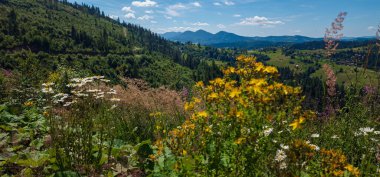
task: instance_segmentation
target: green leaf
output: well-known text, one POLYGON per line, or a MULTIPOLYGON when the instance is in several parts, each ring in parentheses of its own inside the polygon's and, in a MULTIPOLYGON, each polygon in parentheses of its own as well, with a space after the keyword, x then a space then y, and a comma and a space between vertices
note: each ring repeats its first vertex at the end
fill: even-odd
POLYGON ((310 175, 303 171, 301 171, 300 176, 301 177, 310 177, 310 175))
POLYGON ((158 159, 158 164, 160 168, 164 168, 165 166, 165 162, 164 164, 165 160, 164 156, 160 156, 158 159))

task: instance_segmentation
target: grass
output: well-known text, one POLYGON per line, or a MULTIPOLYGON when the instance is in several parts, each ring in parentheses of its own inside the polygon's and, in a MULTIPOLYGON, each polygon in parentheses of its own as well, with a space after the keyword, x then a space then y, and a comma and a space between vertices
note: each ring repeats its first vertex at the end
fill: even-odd
MULTIPOLYGON (((379 75, 380 74, 375 71, 369 69, 359 68, 358 68, 356 73, 355 71, 355 67, 351 66, 334 64, 330 62, 326 61, 322 63, 330 64, 334 70, 337 77, 337 82, 338 84, 342 84, 344 83, 345 85, 350 84, 356 83, 356 78, 357 80, 357 85, 360 86, 370 85, 375 86, 378 84, 378 79, 379 75)), ((311 77, 318 77, 324 79, 326 79, 326 74, 325 76, 324 72, 322 68, 313 73, 311 77)))
MULTIPOLYGON (((329 64, 334 70, 337 77, 337 82, 340 84, 349 84, 354 83, 357 77, 358 83, 357 81, 358 86, 371 85, 378 85, 378 80, 379 74, 375 71, 369 69, 365 69, 360 67, 357 70, 358 76, 356 77, 355 66, 341 65, 330 62, 328 59, 321 59, 317 61, 321 65, 325 64, 329 64)), ((263 54, 268 55, 271 59, 266 63, 277 67, 288 67, 292 70, 296 72, 304 72, 310 67, 314 66, 316 64, 303 63, 299 58, 293 59, 289 57, 282 54, 280 48, 275 52, 260 52, 263 54)), ((314 73, 310 76, 325 79, 326 77, 324 73, 323 68, 320 68, 314 73)), ((302 50, 299 52, 306 54, 323 54, 324 50, 302 50)), ((259 51, 255 50, 248 52, 251 54, 260 53, 259 51)), ((344 50, 343 48, 339 50, 344 50)))

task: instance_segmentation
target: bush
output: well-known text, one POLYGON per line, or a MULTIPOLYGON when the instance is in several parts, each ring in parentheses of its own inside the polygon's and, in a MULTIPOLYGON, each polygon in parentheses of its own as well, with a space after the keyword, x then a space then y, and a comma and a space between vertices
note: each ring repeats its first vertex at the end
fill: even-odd
POLYGON ((159 176, 183 175, 188 176, 298 176, 302 174, 318 175, 322 174, 330 176, 336 174, 350 173, 358 175, 358 170, 348 164, 344 155, 340 151, 321 149, 315 145, 300 139, 304 133, 300 130, 306 121, 312 121, 315 117, 315 113, 308 111, 303 111, 301 92, 300 88, 290 87, 276 81, 278 74, 277 68, 265 66, 261 63, 256 62, 254 58, 241 56, 237 58, 237 68, 227 68, 224 72, 225 76, 211 81, 209 86, 204 86, 202 82, 197 84, 198 95, 185 105, 185 109, 193 114, 179 127, 169 132, 166 138, 159 140, 155 143, 156 149, 155 156, 150 156, 156 162, 155 173, 159 176), (336 159, 342 159, 335 163, 327 163, 336 159))

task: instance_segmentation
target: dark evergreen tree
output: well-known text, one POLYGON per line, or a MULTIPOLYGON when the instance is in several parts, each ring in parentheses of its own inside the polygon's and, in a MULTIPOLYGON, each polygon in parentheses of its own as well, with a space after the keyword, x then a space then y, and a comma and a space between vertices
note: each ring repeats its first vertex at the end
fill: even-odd
POLYGON ((8 15, 8 35, 12 35, 15 36, 19 34, 19 25, 17 19, 17 15, 14 9, 12 9, 8 15))

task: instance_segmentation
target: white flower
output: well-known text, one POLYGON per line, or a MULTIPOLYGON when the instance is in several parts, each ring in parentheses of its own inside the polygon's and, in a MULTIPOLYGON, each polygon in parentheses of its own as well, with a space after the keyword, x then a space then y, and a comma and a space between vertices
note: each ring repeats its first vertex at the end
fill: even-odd
POLYGON ((369 127, 364 127, 366 128, 362 128, 358 129, 364 134, 362 135, 367 135, 369 133, 374 132, 374 129, 369 127))
POLYGON ((282 169, 286 169, 287 167, 287 166, 286 162, 281 162, 279 168, 282 169))
POLYGON ((281 144, 280 143, 280 147, 283 149, 288 150, 289 148, 289 146, 281 144))
POLYGON ((374 131, 374 134, 379 135, 380 133, 380 131, 374 131))
POLYGON ((269 128, 265 130, 264 131, 264 136, 268 136, 272 133, 273 129, 274 128, 269 128))
POLYGON ((62 106, 67 107, 74 103, 75 102, 67 102, 62 106))
POLYGON ((111 110, 115 109, 117 106, 118 105, 111 105, 113 106, 109 109, 111 110))
POLYGON ((108 83, 109 82, 111 81, 107 79, 100 79, 100 81, 108 83))
POLYGON ((111 98, 110 101, 118 102, 122 100, 118 98, 111 98))
POLYGON ((319 151, 320 149, 317 145, 311 144, 310 143, 310 147, 312 147, 315 151, 319 151))
POLYGON ((335 139, 337 139, 340 138, 336 135, 334 135, 330 138, 335 139))
POLYGON ((82 81, 82 78, 74 78, 70 80, 72 81, 70 82, 77 82, 78 83, 82 81))
POLYGON ((104 98, 104 95, 99 95, 95 97, 97 99, 104 98))
POLYGON ((55 84, 53 82, 49 82, 47 83, 43 83, 42 86, 47 87, 53 86, 55 84))
POLYGON ((102 91, 98 89, 89 89, 91 90, 87 90, 87 92, 91 93, 100 92, 102 91))
POLYGON ((277 150, 275 158, 275 161, 280 162, 286 159, 287 157, 287 156, 283 150, 282 149, 278 149, 280 150, 277 150))
POLYGON ((93 76, 92 79, 104 79, 106 77, 104 76, 93 76))
POLYGON ((79 93, 75 94, 79 97, 88 97, 90 95, 87 94, 79 93))
POLYGON ((53 89, 49 87, 46 87, 41 90, 43 93, 54 93, 53 89))
POLYGON ((319 138, 321 136, 318 134, 312 134, 311 137, 314 138, 319 138))
POLYGON ((60 93, 59 93, 55 95, 54 94, 53 98, 62 97, 68 96, 68 94, 60 93))
POLYGON ((113 95, 117 94, 116 90, 112 89, 108 92, 106 93, 109 94, 113 95))

